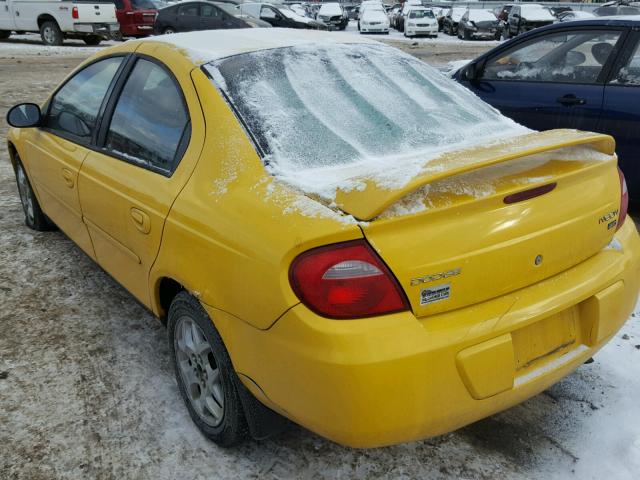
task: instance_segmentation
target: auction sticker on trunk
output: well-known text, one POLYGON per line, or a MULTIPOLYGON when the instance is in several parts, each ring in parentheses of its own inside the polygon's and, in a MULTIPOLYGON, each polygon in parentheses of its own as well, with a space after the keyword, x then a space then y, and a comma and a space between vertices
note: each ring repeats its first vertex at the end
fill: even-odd
POLYGON ((420 305, 425 305, 444 300, 448 299, 450 297, 451 289, 450 283, 442 285, 426 288, 421 289, 420 294, 420 305))

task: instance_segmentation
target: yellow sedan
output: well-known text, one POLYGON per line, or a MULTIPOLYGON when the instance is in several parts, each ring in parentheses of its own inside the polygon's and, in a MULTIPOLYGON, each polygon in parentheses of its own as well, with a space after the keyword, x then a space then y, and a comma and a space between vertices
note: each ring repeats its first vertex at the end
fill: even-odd
POLYGON ((514 123, 461 87, 409 55, 367 39, 308 31, 249 29, 178 34, 125 43, 101 51, 73 71, 43 105, 21 104, 9 111, 9 149, 28 226, 38 231, 58 228, 166 324, 177 380, 191 417, 207 437, 222 445, 233 445, 249 435, 261 439, 282 429, 289 419, 341 444, 362 447, 386 445, 442 434, 502 410, 539 393, 583 364, 617 332, 634 307, 639 289, 639 238, 632 220, 625 221, 628 197, 611 136, 565 130, 536 133, 514 123))

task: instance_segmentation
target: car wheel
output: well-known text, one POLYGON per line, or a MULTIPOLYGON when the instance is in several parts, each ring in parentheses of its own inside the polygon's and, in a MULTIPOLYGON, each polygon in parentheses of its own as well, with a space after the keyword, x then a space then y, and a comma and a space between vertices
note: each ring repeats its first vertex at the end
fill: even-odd
POLYGON ((164 29, 162 33, 166 35, 176 33, 176 30, 172 27, 168 27, 164 29))
POLYGON ((63 36, 61 31, 58 25, 55 21, 45 21, 40 28, 40 32, 42 40, 45 45, 52 46, 58 46, 62 45, 63 41, 63 36))
POLYGON ((460 28, 458 28, 457 37, 458 39, 462 39, 462 30, 461 32, 460 28))
POLYGON ((49 231, 57 229, 51 221, 43 212, 34 193, 22 163, 18 159, 15 172, 19 195, 25 216, 25 224, 30 228, 37 231, 49 231))
POLYGON ((95 35, 89 35, 91 36, 87 36, 83 37, 83 41, 88 45, 95 46, 99 45, 103 39, 99 36, 95 35))
POLYGON ((238 380, 227 351, 219 334, 206 312, 198 301, 186 292, 181 292, 174 299, 169 310, 168 319, 168 336, 179 389, 191 417, 196 425, 206 437, 221 446, 231 446, 239 443, 247 437, 248 429, 237 387, 238 380))
POLYGON ((1 30, 0 31, 0 40, 4 40, 9 38, 11 34, 11 31, 1 30))

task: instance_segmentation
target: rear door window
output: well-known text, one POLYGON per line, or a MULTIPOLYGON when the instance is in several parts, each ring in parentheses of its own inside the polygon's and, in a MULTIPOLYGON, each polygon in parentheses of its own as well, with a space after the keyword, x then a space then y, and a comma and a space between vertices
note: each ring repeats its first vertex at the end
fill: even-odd
POLYGON ((68 136, 71 140, 86 144, 90 142, 95 129, 98 114, 106 93, 124 57, 112 57, 92 64, 80 71, 63 85, 52 98, 45 123, 45 128, 62 136, 68 136))
POLYGON ((639 38, 633 50, 626 60, 624 60, 610 82, 612 84, 630 86, 640 86, 640 38, 639 38))
POLYGON ((160 65, 145 59, 138 59, 123 88, 114 110, 106 137, 105 147, 111 154, 124 160, 163 173, 171 173, 175 168, 188 142, 190 131, 189 115, 185 105, 182 93, 172 76, 160 65))
POLYGON ((192 3, 194 4, 189 4, 180 6, 178 10, 178 15, 181 16, 199 16, 199 7, 197 3, 192 3))

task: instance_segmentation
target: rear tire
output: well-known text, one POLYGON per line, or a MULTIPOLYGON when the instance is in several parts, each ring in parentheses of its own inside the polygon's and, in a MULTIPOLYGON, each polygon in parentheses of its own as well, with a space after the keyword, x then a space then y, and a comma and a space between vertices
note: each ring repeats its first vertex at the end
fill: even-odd
POLYGON ((176 296, 170 306, 168 317, 168 339, 179 389, 191 417, 196 425, 206 437, 221 446, 226 447, 236 445, 248 437, 248 428, 237 386, 240 382, 233 368, 231 360, 221 338, 212 321, 198 300, 183 290, 176 296))
POLYGON ((11 34, 11 31, 1 30, 0 31, 0 40, 4 40, 9 38, 11 34))
POLYGON ((43 212, 36 197, 21 161, 18 159, 15 172, 19 195, 25 216, 25 224, 30 228, 36 231, 49 231, 56 230, 56 226, 43 212))
POLYGON ((91 36, 87 36, 83 37, 83 41, 88 45, 92 46, 96 46, 100 44, 102 40, 103 39, 99 36, 95 35, 89 35, 91 36))
POLYGON ((61 31, 58 25, 55 21, 45 21, 40 28, 40 32, 43 43, 48 46, 58 46, 62 45, 63 41, 63 36, 61 31))
POLYGON ((172 34, 176 33, 176 30, 172 27, 166 27, 163 31, 162 33, 166 35, 168 34, 172 34))

